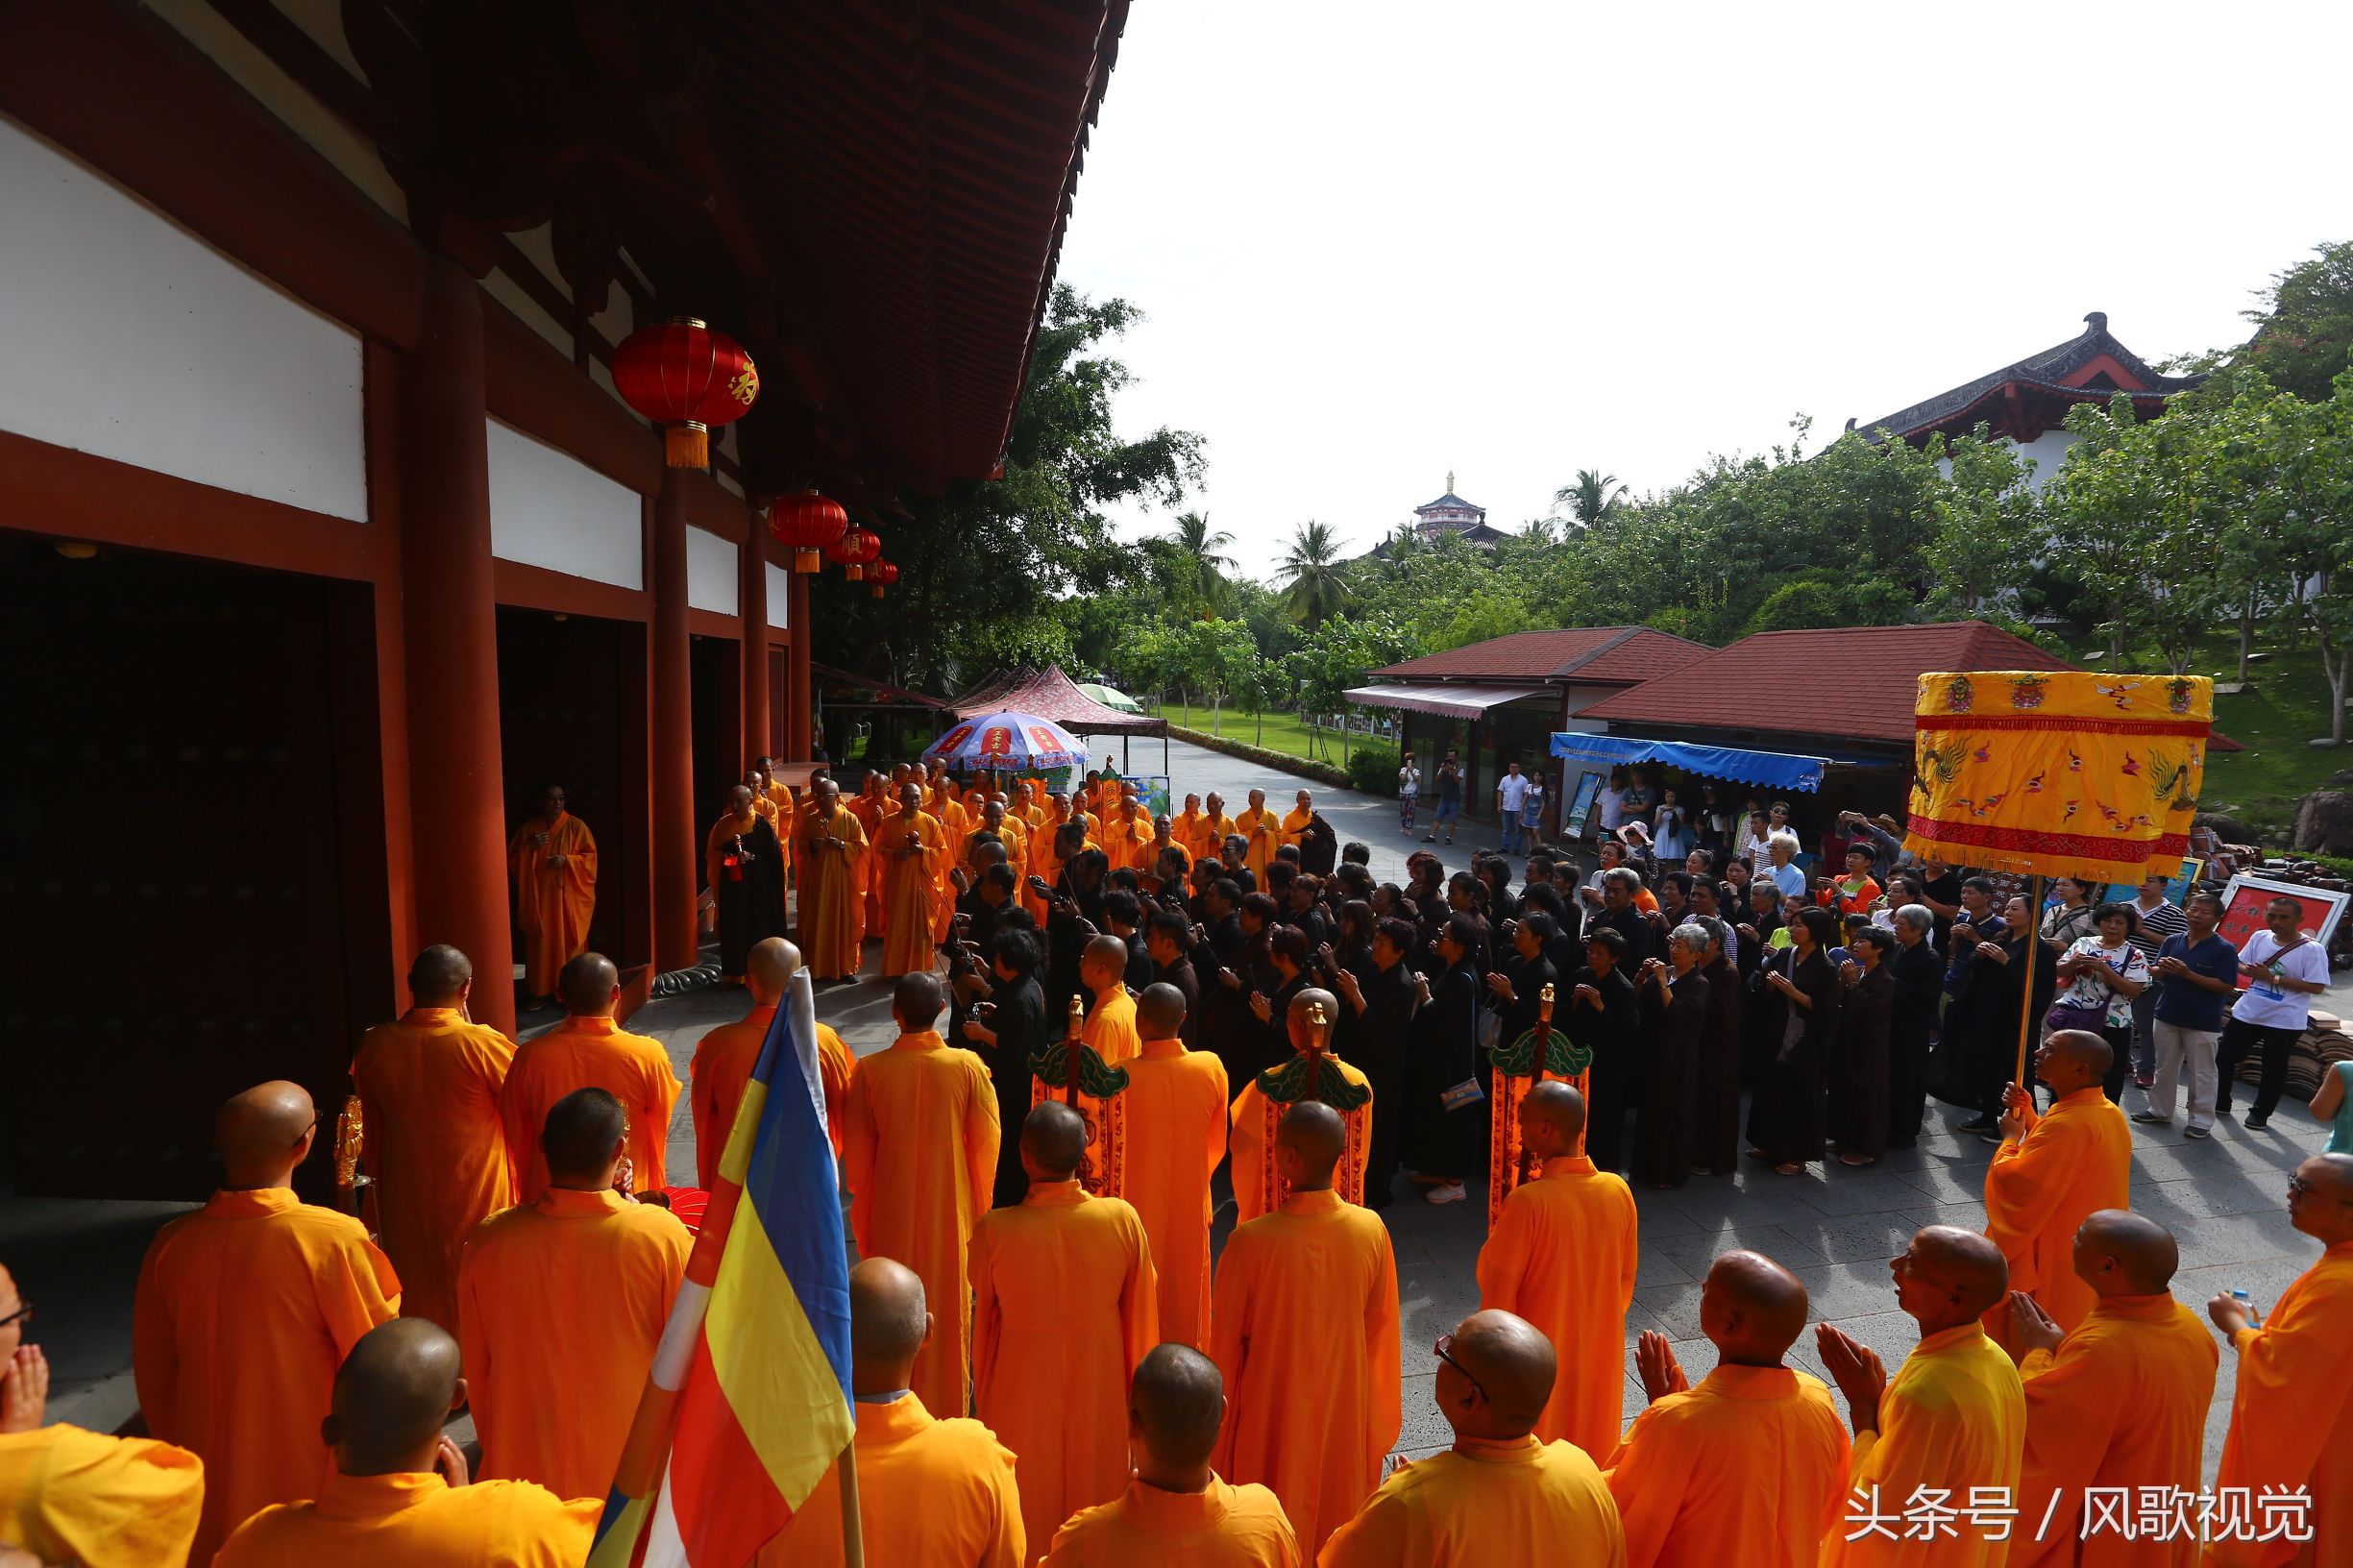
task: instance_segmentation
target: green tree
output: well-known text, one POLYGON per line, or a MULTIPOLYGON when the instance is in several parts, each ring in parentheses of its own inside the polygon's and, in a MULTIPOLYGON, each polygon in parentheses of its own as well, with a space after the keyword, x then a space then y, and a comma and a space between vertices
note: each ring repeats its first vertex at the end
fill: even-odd
POLYGON ((1230 532, 1213 529, 1206 514, 1189 511, 1178 516, 1166 540, 1191 567, 1190 579, 1185 586, 1195 606, 1204 613, 1214 615, 1224 607, 1230 596, 1229 577, 1237 564, 1231 552, 1235 542, 1230 532))
POLYGON ((2269 481, 2259 494, 2256 522, 2275 538, 2290 576, 2277 612, 2284 624, 2315 640, 2330 688, 2330 741, 2344 744, 2348 675, 2353 674, 2353 369, 2339 374, 2327 402, 2306 403, 2286 395, 2274 401, 2263 428, 2272 447, 2269 481))
POLYGON ((1231 700, 1245 700, 1257 691, 1257 677, 1261 660, 1258 648, 1245 625, 1237 620, 1193 620, 1180 622, 1164 633, 1168 667, 1179 684, 1199 693, 1213 704, 1212 733, 1221 734, 1222 707, 1231 700))
POLYGON ((2038 499, 2030 484, 2031 459, 2022 459, 2011 442, 1993 438, 1982 424, 1973 433, 1954 438, 1944 451, 1949 461, 1949 483, 1932 492, 1933 527, 1924 550, 1930 615, 1940 618, 2012 620, 2020 607, 2016 585, 2044 544, 2038 499))
POLYGON ((1277 562, 1278 580, 1284 586, 1287 608, 1311 633, 1328 619, 1346 610, 1351 597, 1341 570, 1341 546, 1336 531, 1327 524, 1311 521, 1299 526, 1277 562))
POLYGON ((1581 469, 1572 482, 1556 491, 1554 500, 1556 507, 1564 508, 1577 528, 1590 528, 1625 506, 1626 488, 1614 475, 1605 475, 1594 469, 1581 469))
MULTIPOLYGON (((1345 690, 1362 683, 1368 671, 1411 656, 1412 646, 1405 631, 1386 620, 1336 616, 1305 639, 1301 647, 1287 656, 1283 664, 1299 709, 1309 722, 1311 756, 1316 754, 1323 715, 1343 710, 1345 690)), ((1347 729, 1342 730, 1342 762, 1344 767, 1349 744, 1347 729)))
POLYGON ((2327 402, 2333 395, 2333 380, 2353 363, 2353 240, 2316 245, 2314 257, 2275 276, 2260 296, 2262 305, 2243 313, 2256 330, 2236 357, 2238 362, 2261 369, 2277 387, 2308 402, 2327 402))

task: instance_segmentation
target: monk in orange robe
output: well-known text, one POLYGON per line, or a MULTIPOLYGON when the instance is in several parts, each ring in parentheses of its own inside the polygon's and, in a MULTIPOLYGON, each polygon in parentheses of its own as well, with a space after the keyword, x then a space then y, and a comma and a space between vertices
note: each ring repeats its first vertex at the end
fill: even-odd
POLYGON ((911 783, 900 789, 897 813, 885 820, 873 842, 873 851, 884 870, 884 949, 880 969, 887 980, 911 971, 931 971, 937 965, 934 931, 938 907, 938 882, 948 856, 946 830, 936 817, 923 811, 920 791, 911 783))
POLYGON ((1094 1048, 1107 1065, 1119 1065, 1140 1054, 1140 1044, 1135 1000, 1127 992, 1124 982, 1125 968, 1130 955, 1124 939, 1101 934, 1089 940, 1081 955, 1080 979, 1093 998, 1082 1034, 1084 1043, 1094 1048))
POLYGON ((2312 1499, 2310 1542, 2216 1540, 2204 1559, 2213 1568, 2273 1568, 2292 1563, 2334 1567, 2353 1560, 2353 1358, 2346 1351, 2353 1335, 2353 1154, 2317 1155, 2301 1162, 2290 1183, 2288 1210, 2293 1228, 2320 1241, 2325 1250, 2285 1291, 2260 1325, 2235 1297, 2218 1292, 2207 1311, 2239 1356, 2229 1424, 2214 1490, 2249 1487, 2258 1497, 2267 1488, 2301 1489, 2312 1499))
POLYGON ((1281 823, 1281 844, 1299 847, 1304 853, 1307 831, 1312 820, 1313 808, 1311 792, 1302 789, 1296 793, 1294 809, 1286 814, 1281 823))
POLYGON ((1614 1172, 1599 1171, 1581 1151, 1587 1111, 1581 1094, 1566 1082, 1541 1082, 1532 1087, 1519 1109, 1519 1129, 1537 1174, 1511 1191, 1476 1265, 1482 1309, 1509 1311, 1534 1324, 1554 1344, 1558 1361, 1550 1402, 1534 1432, 1541 1442, 1566 1438, 1602 1462, 1615 1450, 1623 1422, 1626 1315, 1632 1299, 1638 1260, 1634 1202, 1626 1182, 1614 1172))
POLYGON ((1246 840, 1245 864, 1257 880, 1259 891, 1265 891, 1266 870, 1283 840, 1281 822, 1266 804, 1264 790, 1253 788, 1248 792, 1247 806, 1236 819, 1236 831, 1246 840))
POLYGON ((460 1272, 460 1337, 486 1477, 535 1482, 561 1497, 595 1497, 610 1488, 656 1348, 684 1274, 693 1236, 669 1210, 627 1197, 629 1131, 623 1102, 603 1089, 584 1088, 563 1097, 548 1114, 541 1139, 549 1183, 536 1200, 491 1218, 469 1240, 460 1272))
POLYGON ((511 1568, 576 1568, 587 1555, 602 1505, 594 1495, 568 1502, 529 1482, 488 1480, 471 1482, 464 1454, 441 1428, 468 1396, 456 1341, 432 1323, 411 1319, 383 1325, 361 1339, 335 1375, 325 1433, 334 1462, 317 1500, 273 1506, 244 1521, 214 1560, 216 1568, 277 1568, 288 1564, 332 1564, 336 1568, 405 1568, 424 1563, 493 1563, 511 1568))
POLYGON ((2065 1333, 2031 1296, 2013 1291, 2014 1336, 2029 1350, 2022 1365, 2027 1417, 2019 1514, 2021 1521, 2052 1521, 2037 1541, 2035 1528, 2022 1529, 2010 1553, 2009 1568, 2048 1568, 2077 1564, 2190 1568, 2198 1555, 2194 1531, 2170 1542, 2146 1538, 2127 1542, 2115 1530, 2091 1531, 2096 1514, 2085 1504, 2087 1486, 2129 1496, 2139 1486, 2171 1486, 2190 1496, 2198 1492, 2206 1418, 2213 1395, 2219 1354, 2204 1323, 2167 1288, 2179 1262, 2176 1240, 2161 1224, 2123 1210, 2106 1210, 2089 1215, 2077 1233, 2073 1261, 2076 1272, 2095 1291, 2097 1302, 2077 1329, 2065 1333))
MULTIPOLYGON (((1058 822, 1048 829, 1041 831, 1031 848, 1029 875, 1046 884, 1049 890, 1059 885, 1067 855, 1078 853, 1081 846, 1080 836, 1066 831, 1066 823, 1058 822)), ((1045 927, 1050 912, 1046 897, 1025 881, 1023 885, 1023 901, 1042 932, 1045 927)))
MULTIPOLYGON (((2000 1247, 2008 1263, 2011 1288, 2031 1296, 2066 1333, 2083 1321, 2096 1299, 2092 1287, 2076 1276, 2071 1263, 2075 1233, 2089 1214, 2101 1209, 2128 1209, 2131 1150, 2130 1124, 2101 1088, 2112 1056, 2102 1037, 2081 1030, 2061 1030, 2047 1038, 2035 1056, 2036 1076, 2053 1090, 2050 1112, 2037 1117, 2032 1097, 2017 1085, 2007 1086, 2000 1144, 1987 1171, 1984 1191, 1988 1234, 2000 1247)), ((2011 1337, 2011 1314, 2006 1298, 1992 1309, 1986 1324, 1988 1334, 2017 1356, 2011 1337)))
POLYGON ((1188 793, 1183 797, 1183 808, 1169 818, 1169 825, 1171 841, 1187 851, 1189 860, 1203 859, 1202 842, 1207 828, 1207 819, 1201 808, 1202 802, 1199 793, 1188 793))
POLYGON ((0 1265, 0 1541, 32 1553, 37 1562, 74 1562, 87 1568, 138 1568, 184 1562, 201 1519, 204 1472, 196 1454, 161 1441, 104 1435, 63 1423, 43 1426, 50 1368, 40 1348, 22 1339, 29 1315, 12 1275, 0 1265))
MULTIPOLYGON (((778 937, 753 944, 747 957, 747 985, 753 1005, 744 1018, 711 1029, 698 1043, 690 1065, 690 1113, 696 1142, 697 1185, 707 1191, 714 1188, 719 1164, 748 1084, 779 1005, 800 966, 799 950, 778 937)), ((838 1160, 843 1153, 847 1093, 855 1061, 833 1027, 818 1022, 815 1031, 830 1134, 838 1160)))
POLYGON ((1628 1568, 1679 1564, 1814 1568, 1825 1537, 1842 1528, 1851 1453, 1847 1429, 1824 1383, 1786 1366, 1785 1357, 1807 1322, 1805 1287, 1788 1270, 1754 1252, 1735 1251, 1717 1258, 1706 1276, 1699 1305, 1702 1329, 1717 1350, 1717 1367, 1694 1389, 1663 1335, 1644 1330, 1637 1347, 1637 1368, 1651 1404, 1626 1433, 1605 1473, 1626 1534, 1628 1568))
POLYGON ((1197 830, 1201 848, 1193 858, 1215 862, 1221 860, 1225 839, 1238 835, 1239 828, 1234 818, 1225 812, 1223 796, 1213 792, 1206 797, 1203 819, 1197 830))
POLYGON ((551 784, 542 794, 539 815, 517 830, 508 846, 509 870, 516 887, 517 923, 526 940, 526 991, 534 999, 548 996, 563 965, 585 948, 595 903, 597 850, 589 829, 566 810, 566 792, 551 784))
POLYGON ((627 1112, 634 1189, 650 1191, 667 1185, 666 1151, 670 1116, 681 1089, 664 1045, 654 1040, 620 1030, 613 1016, 620 997, 619 973, 608 959, 591 951, 565 965, 557 989, 568 1015, 563 1023, 519 1046, 501 1096, 501 1116, 521 1204, 535 1202, 550 1181, 540 1135, 555 1103, 577 1089, 596 1086, 619 1097, 627 1112))
POLYGON ((1148 987, 1133 1007, 1140 1041, 1139 1054, 1124 1064, 1129 1073, 1124 1191, 1143 1221, 1158 1276, 1160 1335, 1164 1342, 1208 1348, 1211 1305, 1211 1176, 1226 1155, 1228 1087, 1224 1066, 1213 1053, 1189 1051, 1178 1037, 1186 1016, 1185 994, 1174 985, 1160 983, 1148 987))
POLYGON ((884 820, 891 814, 892 798, 879 772, 870 772, 862 782, 860 793, 845 803, 865 835, 866 848, 858 855, 855 868, 855 880, 860 907, 859 925, 861 933, 880 933, 884 924, 882 867, 870 848, 884 820))
POLYGON ((1013 811, 1032 832, 1048 824, 1050 818, 1041 801, 1038 786, 1032 780, 1022 779, 1016 786, 1013 803, 1013 811))
POLYGON ((754 814, 769 823, 773 831, 778 828, 779 815, 776 803, 767 793, 762 774, 756 769, 747 772, 742 782, 748 796, 748 804, 754 814))
POLYGON ((310 1094, 294 1083, 274 1080, 228 1100, 216 1118, 214 1144, 224 1165, 224 1185, 204 1208, 164 1226, 147 1251, 135 1297, 134 1371, 141 1408, 152 1435, 195 1453, 205 1464, 203 1511, 189 1560, 207 1563, 231 1529, 266 1505, 317 1497, 328 1476, 328 1456, 315 1440, 337 1365, 363 1335, 399 1312, 400 1285, 392 1267, 355 1218, 301 1202, 291 1188, 292 1174, 311 1152, 318 1120, 310 1094))
MULTIPOLYGON (((870 1257, 849 1270, 853 1397, 857 1404, 855 1445, 859 1514, 867 1562, 985 1568, 1026 1568, 1029 1561, 1013 1456, 979 1420, 933 1415, 909 1386, 917 1356, 936 1328, 920 1282, 912 1270, 890 1259, 870 1257)), ((838 1464, 755 1560, 762 1568, 839 1568, 843 1561, 838 1464)))
POLYGON ((1332 1536, 1318 1560, 1320 1568, 1470 1568, 1474 1565, 1575 1563, 1581 1568, 1623 1568, 1628 1559, 1624 1534, 1606 1485, 1592 1459, 1571 1443, 1539 1443, 1532 1428, 1548 1400, 1556 1360, 1552 1347, 1533 1327, 1507 1312, 1482 1311, 1465 1318, 1435 1344, 1434 1399, 1456 1436, 1451 1450, 1427 1458, 1401 1462, 1362 1509, 1332 1536))
POLYGON ((1106 847, 1111 860, 1111 869, 1133 869, 1142 873, 1151 871, 1154 832, 1152 818, 1143 803, 1131 789, 1122 795, 1107 826, 1109 841, 1106 847))
POLYGON ((850 1217, 860 1258, 895 1258, 918 1274, 940 1328, 916 1360, 911 1386, 930 1411, 961 1414, 967 1408, 969 1320, 966 1254, 978 1219, 992 1203, 1000 1134, 997 1100, 986 1065, 971 1051, 947 1046, 937 1030, 947 1000, 939 976, 919 970, 901 977, 893 993, 893 1014, 901 1033, 889 1048, 863 1058, 851 1082, 844 1165, 853 1198, 850 1217))
POLYGON ((515 1183, 498 1109, 516 1046, 499 1031, 470 1020, 471 961, 455 947, 436 944, 420 953, 407 977, 413 1005, 399 1020, 372 1028, 360 1041, 351 1071, 362 1102, 365 1164, 375 1182, 381 1244, 403 1284, 403 1312, 455 1331, 455 1274, 464 1241, 484 1219, 515 1202, 515 1183))
POLYGON ((1141 1221, 1126 1201, 1091 1195, 1077 1178, 1089 1136, 1085 1120, 1067 1105, 1050 1100, 1032 1108, 1023 1124, 1019 1152, 1030 1188, 1020 1205, 983 1213, 973 1235, 968 1264, 972 1294, 975 1411, 1013 1448, 1026 1537, 1046 1541, 1074 1511, 1119 1497, 1128 1481, 1126 1392, 1132 1373, 1157 1340, 1157 1286, 1141 1221))
POLYGON ((1136 1470, 1119 1499, 1080 1510, 1060 1528, 1042 1568, 1305 1568, 1307 1559, 1276 1496, 1264 1485, 1226 1483, 1211 1467, 1226 1406, 1215 1363, 1189 1346, 1164 1342, 1144 1356, 1130 1384, 1128 1448, 1136 1470))
POLYGON ((755 797, 763 799, 775 808, 772 817, 772 824, 783 847, 788 872, 797 836, 798 807, 792 789, 774 776, 772 758, 763 757, 756 759, 753 771, 757 777, 752 781, 755 797))
MULTIPOLYGON (((1231 1175, 1239 1224, 1282 1208, 1285 1194, 1274 1129, 1283 1112, 1283 1103, 1269 1099, 1254 1077, 1239 1090, 1231 1109, 1231 1175)), ((1346 1202, 1360 1201, 1370 1152, 1371 1085, 1363 1073, 1351 1064, 1327 1055, 1327 1064, 1337 1067, 1346 1084, 1364 1094, 1364 1103, 1342 1114, 1346 1145, 1334 1186, 1346 1202)), ((1288 1006, 1285 1024, 1294 1049, 1302 1054, 1319 1041, 1327 1051, 1338 1003, 1329 992, 1311 988, 1295 993, 1288 1006)))
POLYGON ((1282 1117, 1275 1150, 1288 1194, 1279 1210, 1239 1226, 1228 1239, 1216 1273, 1211 1349, 1230 1394, 1230 1407, 1216 1456, 1216 1471, 1231 1481, 1265 1483, 1277 1493, 1305 1551, 1313 1555, 1381 1483, 1382 1464, 1401 1431, 1401 1359, 1396 1271, 1388 1234, 1378 1214, 1337 1197, 1332 1180, 1346 1141, 1340 1115, 1318 1101, 1301 1101, 1282 1117))
POLYGON ((812 812, 802 827, 799 847, 800 878, 797 898, 797 942, 814 980, 852 979, 861 968, 862 910, 866 895, 860 881, 869 841, 857 816, 840 804, 838 788, 828 778, 814 785, 812 812))
POLYGON ((1999 1247, 1985 1236, 1954 1227, 1931 1226, 1919 1231, 1891 1266, 1899 1308, 1918 1322, 1921 1337, 1891 1381, 1877 1354, 1826 1322, 1817 1327, 1817 1352, 1849 1405, 1853 1431, 1849 1514, 1823 1541, 1821 1568, 2001 1568, 2022 1520, 1956 1520, 1954 1533, 1926 1540, 1906 1538, 1901 1516, 1916 1497, 1931 1493, 1966 1503, 1974 1487, 1985 1496, 2016 1496, 2025 1432, 2025 1403, 2017 1367, 1981 1327, 1982 1314, 2008 1298, 2008 1268, 1999 1247), (1893 1526, 1869 1521, 1893 1517, 1893 1526))

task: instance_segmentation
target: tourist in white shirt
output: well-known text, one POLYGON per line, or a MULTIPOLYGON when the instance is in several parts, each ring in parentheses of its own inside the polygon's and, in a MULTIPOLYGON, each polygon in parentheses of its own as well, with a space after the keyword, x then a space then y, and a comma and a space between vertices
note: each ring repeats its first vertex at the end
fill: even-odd
POLYGON ((1409 751, 1403 755, 1398 775, 1398 796, 1402 831, 1410 836, 1415 826, 1420 772, 1414 762, 1413 754, 1409 751))
POLYGON ((1598 837, 1605 842, 1614 838, 1624 820, 1625 775, 1623 769, 1613 768, 1605 786, 1596 794, 1598 815, 1598 837))
POLYGON ((2283 1091, 2289 1054, 2309 1024, 2312 998, 2328 987, 2328 966, 2323 950, 2298 930, 2303 908, 2292 897, 2274 897, 2266 910, 2267 929, 2254 934, 2240 949, 2241 972, 2251 984, 2238 995, 2220 1041, 2218 1115, 2228 1115, 2236 1064, 2248 1054, 2260 1054, 2262 1068, 2256 1098, 2244 1124, 2250 1131, 2264 1129, 2283 1091))
POLYGON ((1755 811, 1749 814, 1739 851, 1740 856, 1748 860, 1752 870, 1760 870, 1768 864, 1771 831, 1766 814, 1762 811, 1755 811))
POLYGON ((1529 781, 1515 759, 1507 764, 1506 772, 1498 782, 1496 793, 1502 836, 1501 851, 1506 854, 1522 853, 1523 828, 1522 815, 1529 789, 1529 781))

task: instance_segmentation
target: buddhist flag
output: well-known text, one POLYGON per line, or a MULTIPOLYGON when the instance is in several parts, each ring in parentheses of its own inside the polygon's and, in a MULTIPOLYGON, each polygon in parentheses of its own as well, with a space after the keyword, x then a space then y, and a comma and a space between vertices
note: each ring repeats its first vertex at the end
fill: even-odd
POLYGON ((827 1130, 810 983, 803 969, 777 1011, 735 1119, 675 1306, 664 1333, 588 1562, 590 1568, 740 1568, 790 1520, 849 1441, 852 1433, 847 1264, 835 1161, 827 1130))
POLYGON ((2092 884, 2137 884, 2146 874, 2178 875, 2200 789, 2212 717, 2212 681, 2204 677, 2071 672, 1968 672, 1921 674, 1916 702, 1916 749, 1906 849, 1949 864, 2022 873, 2074 876, 2092 884))

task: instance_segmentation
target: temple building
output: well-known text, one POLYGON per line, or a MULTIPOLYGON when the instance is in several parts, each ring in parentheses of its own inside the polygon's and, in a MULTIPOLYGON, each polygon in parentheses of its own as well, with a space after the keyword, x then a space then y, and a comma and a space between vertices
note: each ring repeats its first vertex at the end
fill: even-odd
POLYGON ((2169 396, 2197 385, 2202 377, 2171 377, 2156 371, 2119 341, 2109 330, 2106 313, 2095 311, 2085 315, 2086 330, 2077 336, 1882 418, 1860 425, 1850 419, 1847 429, 1859 429, 1874 443, 1893 438, 1920 446, 1935 431, 1950 436, 1969 434, 1982 422, 1995 436, 2008 439, 2036 464, 2029 482, 2038 490, 2055 474, 2075 437, 2062 427, 2069 408, 2082 403, 2105 404, 2121 391, 2144 419, 2162 411, 2169 396))
POLYGON ((601 866, 590 944, 622 964, 632 1003, 655 974, 696 964, 702 836, 750 757, 811 754, 808 583, 764 526, 772 499, 817 489, 888 542, 896 498, 998 473, 1093 122, 1120 44, 1127 0, 1041 0, 1015 26, 976 0, 893 9, 738 0, 724 6, 450 4, 414 0, 108 0, 0 8, 0 589, 13 744, 0 797, 11 1083, 0 1116, 17 1193, 201 1198, 212 1180, 184 1115, 270 1076, 304 1082, 331 1116, 359 1030, 397 1013, 418 949, 451 942, 473 956, 477 1020, 516 1027, 507 840, 553 782, 596 837, 601 866), (615 393, 615 348, 638 329, 684 316, 745 346, 761 380, 756 404, 711 439, 707 468, 666 466, 664 438, 615 393))
MULTIPOLYGON (((1445 494, 1413 509, 1413 524, 1404 526, 1412 527, 1424 543, 1434 543, 1441 535, 1452 534, 1483 549, 1492 549, 1494 543, 1506 537, 1505 531, 1486 525, 1486 510, 1460 498, 1454 490, 1455 475, 1449 471, 1445 494)), ((1385 558, 1387 551, 1386 539, 1369 552, 1371 556, 1385 558)))

